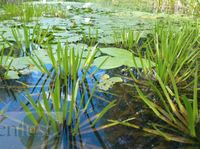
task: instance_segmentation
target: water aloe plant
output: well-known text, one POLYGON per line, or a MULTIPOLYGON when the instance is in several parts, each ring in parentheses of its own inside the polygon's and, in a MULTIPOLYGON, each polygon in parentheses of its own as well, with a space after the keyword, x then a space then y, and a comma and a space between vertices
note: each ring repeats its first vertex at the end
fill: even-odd
POLYGON ((99 34, 98 29, 97 29, 93 31, 89 26, 88 33, 84 32, 83 35, 83 39, 82 39, 84 43, 85 43, 91 46, 97 44, 99 36, 99 34), (94 32, 95 31, 95 33, 91 33, 94 32))
POLYGON ((122 31, 118 32, 114 32, 114 35, 113 35, 115 43, 116 46, 119 47, 125 48, 129 50, 132 50, 133 48, 137 48, 138 46, 139 41, 141 37, 141 33, 139 32, 134 31, 130 29, 123 29, 122 31))
POLYGON ((137 129, 141 129, 149 133, 163 137, 168 140, 180 142, 185 143, 198 143, 199 141, 198 137, 199 121, 198 90, 198 80, 199 76, 198 73, 198 69, 199 65, 197 65, 195 71, 194 79, 193 84, 193 97, 187 96, 181 93, 175 82, 175 79, 171 71, 169 72, 172 85, 171 87, 163 85, 165 84, 158 75, 156 77, 159 83, 159 87, 151 81, 149 81, 148 85, 151 89, 152 93, 156 96, 156 99, 152 99, 147 96, 137 84, 135 87, 138 92, 139 96, 158 118, 162 120, 164 123, 153 122, 151 125, 151 128, 143 128, 139 126, 126 121, 126 120, 121 122, 113 121, 116 124, 120 124, 132 127, 137 129), (157 103, 154 101, 158 99, 160 101, 157 103))
POLYGON ((12 59, 11 61, 9 58, 12 52, 12 48, 9 52, 9 54, 8 52, 6 56, 5 53, 5 49, 4 44, 1 50, 0 48, 0 80, 9 78, 7 77, 8 75, 9 70, 12 63, 12 59))
MULTIPOLYGON (((145 54, 138 50, 137 54, 141 59, 145 58, 154 62, 156 66, 152 67, 148 67, 152 69, 143 69, 145 74, 146 75, 140 75, 143 76, 149 79, 154 78, 154 73, 158 74, 158 75, 165 84, 169 84, 169 74, 167 70, 167 68, 171 70, 175 78, 175 81, 183 86, 185 82, 189 79, 192 73, 194 73, 194 69, 193 69, 196 64, 196 62, 198 59, 200 53, 198 45, 199 39, 199 26, 197 22, 193 27, 191 24, 187 24, 183 26, 180 28, 176 28, 176 30, 169 26, 165 28, 162 24, 157 24, 155 28, 155 32, 151 38, 149 40, 146 45, 146 50, 145 54)), ((136 69, 137 69, 140 74, 140 72, 136 64, 136 69)), ((133 61, 135 61, 135 56, 133 56, 133 61)))
POLYGON ((141 127, 130 122, 134 119, 132 118, 122 121, 111 120, 112 123, 109 126, 120 124, 138 129, 141 129, 147 132, 164 137, 167 140, 193 144, 199 143, 198 135, 199 123, 199 106, 198 102, 199 78, 199 62, 198 58, 200 54, 198 44, 199 36, 198 38, 199 29, 196 25, 195 27, 184 26, 181 32, 177 32, 170 28, 157 28, 155 36, 152 43, 148 45, 149 49, 147 47, 146 55, 143 56, 139 50, 138 54, 140 58, 146 57, 147 60, 151 60, 155 62, 155 66, 146 68, 139 69, 137 65, 135 56, 133 56, 133 61, 140 76, 136 76, 131 70, 130 73, 134 81, 134 89, 136 89, 138 93, 138 97, 152 110, 155 116, 162 121, 160 122, 151 122, 150 127, 141 127))
POLYGON ((10 41, 5 38, 8 38, 3 36, 5 35, 2 35, 2 37, 6 43, 10 46, 11 49, 13 49, 13 53, 18 54, 16 55, 11 55, 14 56, 26 56, 27 54, 31 54, 33 50, 37 49, 38 47, 43 45, 44 47, 51 39, 52 41, 53 37, 50 33, 49 35, 48 29, 40 29, 42 28, 38 25, 37 25, 32 29, 24 25, 23 27, 22 25, 22 29, 16 28, 11 28, 11 32, 14 40, 14 44, 10 41))
MULTIPOLYGON (((50 61, 52 67, 50 71, 46 67, 45 62, 36 55, 31 55, 31 58, 35 66, 37 66, 40 71, 45 74, 49 77, 50 81, 47 89, 45 83, 43 83, 40 98, 36 100, 29 94, 26 95, 27 103, 25 103, 19 99, 20 102, 24 110, 35 127, 39 126, 38 116, 44 120, 47 126, 52 125, 55 131, 56 132, 60 132, 63 127, 72 127, 72 132, 75 136, 79 128, 81 115, 87 112, 88 108, 92 101, 93 94, 95 93, 97 83, 94 82, 93 86, 86 83, 88 79, 88 69, 92 66, 93 60, 97 51, 96 46, 91 49, 87 53, 86 57, 83 57, 83 50, 75 52, 74 48, 70 48, 66 46, 63 48, 59 42, 55 53, 51 47, 47 51, 50 61), (33 115, 36 111, 37 116, 33 115), (79 76, 80 71, 82 75, 79 76), (31 110, 33 107, 33 111, 31 110)), ((110 109, 115 105, 115 101, 108 104, 102 111, 94 115, 93 119, 90 125, 94 127, 101 117, 110 109)), ((98 69, 97 67, 95 70, 89 77, 92 77, 98 69)))

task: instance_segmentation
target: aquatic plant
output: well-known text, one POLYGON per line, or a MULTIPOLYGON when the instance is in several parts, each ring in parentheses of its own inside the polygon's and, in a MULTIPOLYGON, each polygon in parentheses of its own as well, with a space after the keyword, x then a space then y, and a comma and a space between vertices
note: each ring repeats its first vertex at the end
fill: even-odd
POLYGON ((42 28, 38 25, 37 25, 32 29, 24 25, 23 27, 22 25, 22 29, 18 28, 11 28, 11 32, 13 37, 14 43, 14 44, 10 41, 6 39, 7 37, 3 35, 2 36, 2 37, 7 44, 13 49, 14 53, 18 54, 16 55, 14 56, 24 56, 28 54, 32 53, 33 50, 37 49, 37 47, 44 45, 46 45, 49 41, 53 39, 53 36, 51 35, 49 35, 49 33, 48 29, 40 29, 42 28))
MULTIPOLYGON (((185 81, 190 78, 191 74, 194 73, 194 69, 193 69, 196 64, 196 62, 198 59, 200 53, 198 45, 199 36, 198 38, 199 30, 199 25, 197 24, 196 23, 193 27, 191 24, 183 25, 182 27, 178 28, 172 28, 170 24, 165 27, 165 25, 161 23, 156 26, 152 37, 150 38, 145 47, 146 48, 145 53, 142 53, 142 51, 138 50, 137 55, 141 58, 145 57, 147 59, 152 61, 156 64, 155 67, 148 67, 153 69, 142 69, 144 70, 145 78, 151 79, 154 78, 154 74, 157 74, 165 84, 169 84, 169 75, 167 69, 171 70, 174 76, 175 80, 175 82, 181 84, 183 88, 183 86, 185 81)), ((136 68, 138 71, 140 74, 140 70, 136 68)), ((134 56, 133 59, 134 61, 134 56)))
MULTIPOLYGON (((112 123, 107 126, 116 125, 120 124, 138 129, 144 130, 146 132, 163 137, 168 140, 171 141, 193 144, 199 143, 198 135, 199 137, 199 106, 198 102, 199 78, 199 49, 198 43, 199 37, 198 38, 199 31, 198 24, 195 26, 189 26, 187 25, 181 28, 181 33, 177 28, 173 29, 170 27, 165 28, 158 26, 156 28, 155 33, 148 45, 144 56, 147 60, 151 60, 156 63, 154 67, 143 67, 142 70, 138 67, 136 62, 134 62, 135 57, 133 54, 133 61, 135 65, 138 73, 137 77, 130 69, 130 74, 134 81, 134 84, 128 84, 138 91, 138 96, 153 112, 156 117, 162 121, 158 122, 151 122, 149 127, 146 125, 142 127, 131 122, 135 118, 132 118, 122 121, 111 120, 112 123)), ((143 59, 143 56, 139 50, 138 53, 139 57, 143 59)))
POLYGON ((132 50, 134 48, 138 48, 138 44, 141 37, 141 33, 130 29, 124 29, 119 32, 114 32, 113 39, 114 37, 115 44, 117 47, 124 48, 130 50, 132 50))
MULTIPOLYGON (((54 73, 60 75, 60 77, 64 79, 68 75, 73 78, 71 79, 77 80, 78 72, 79 71, 87 72, 89 68, 90 68, 92 64, 94 59, 97 52, 96 46, 87 49, 89 50, 85 51, 83 50, 85 49, 79 49, 75 50, 74 47, 70 47, 68 44, 63 48, 60 42, 57 44, 56 55, 54 52, 53 48, 49 45, 47 51, 46 49, 49 58, 50 60, 50 64, 52 65, 52 69, 56 72, 54 73)), ((43 62, 35 53, 35 55, 30 57, 35 65, 37 66, 42 73, 46 73, 49 76, 51 76, 51 74, 47 68, 46 68, 45 64, 47 64, 47 62, 43 62)), ((83 76, 83 80, 84 80, 86 76, 84 74, 83 76)), ((98 68, 96 68, 96 70, 94 72, 98 70, 98 68)))
POLYGON ((98 57, 94 60, 94 65, 99 66, 100 66, 101 69, 111 69, 121 67, 121 66, 136 67, 139 69, 148 69, 148 67, 153 67, 155 66, 154 62, 144 58, 135 56, 131 51, 129 51, 125 49, 109 47, 107 48, 100 48, 99 52, 100 51, 103 55, 98 57), (133 60, 133 55, 134 55, 134 59, 133 60))
POLYGON ((83 42, 91 46, 97 44, 99 36, 99 34, 98 29, 94 30, 92 30, 89 26, 88 31, 88 33, 84 32, 83 35, 83 39, 82 37, 83 42), (96 33, 93 33, 94 32, 96 33))
POLYGON ((29 22, 35 20, 33 19, 37 20, 39 16, 40 17, 45 16, 62 17, 65 18, 67 15, 67 11, 63 10, 62 8, 57 6, 43 5, 36 5, 29 3, 21 3, 17 4, 13 3, 3 4, 4 15, 3 13, 2 18, 3 20, 8 19, 10 19, 14 17, 18 17, 19 20, 23 22, 29 22), (58 10, 59 8, 59 12, 58 10))
MULTIPOLYGON (((80 51, 75 52, 74 48, 70 48, 67 46, 64 48, 62 48, 61 43, 58 43, 56 54, 54 56, 53 49, 49 47, 47 52, 52 66, 52 68, 49 72, 42 59, 38 59, 37 55, 31 57, 32 61, 38 68, 42 72, 46 74, 50 78, 49 91, 45 89, 45 83, 44 83, 41 91, 42 99, 35 101, 28 93, 27 100, 34 109, 39 116, 44 120, 47 125, 53 125, 56 133, 60 131, 59 126, 64 127, 74 125, 73 133, 76 134, 78 128, 80 123, 80 116, 86 112, 91 101, 96 88, 96 82, 92 88, 87 82, 88 70, 93 62, 94 57, 96 53, 96 46, 89 51, 88 52, 87 56, 83 58, 83 50, 80 54, 80 51), (81 76, 79 76, 79 72, 83 72, 81 76)), ((29 118, 36 127, 38 126, 38 122, 32 111, 31 111, 29 106, 19 99, 22 106, 24 110, 28 115, 29 118)), ((108 104, 101 112, 94 116, 94 119, 90 127, 94 127, 100 118, 111 108, 115 105, 115 101, 108 104)), ((98 67, 91 75, 90 77, 92 77, 98 69, 98 67)))
MULTIPOLYGON (((36 127, 37 127, 39 123, 37 119, 34 115, 35 113, 44 120, 47 126, 49 125, 53 125, 55 132, 59 131, 60 124, 61 125, 65 125, 69 126, 75 123, 76 124, 74 128, 74 134, 76 134, 78 128, 80 123, 80 116, 86 112, 91 101, 95 90, 95 88, 93 88, 90 95, 86 101, 84 92, 81 96, 82 97, 77 97, 79 93, 79 84, 80 80, 78 80, 71 85, 70 84, 65 84, 66 88, 61 87, 60 84, 61 84, 59 76, 57 76, 55 83, 53 87, 54 88, 50 87, 50 92, 45 91, 45 87, 43 85, 42 94, 42 99, 36 101, 32 98, 30 94, 27 94, 27 101, 32 107, 30 107, 21 100, 19 99, 20 103, 27 114, 29 118, 36 127), (34 111, 31 111, 33 107, 34 111)), ((115 101, 108 103, 108 105, 101 112, 94 116, 95 118, 92 124, 90 125, 93 127, 105 113, 115 105, 115 101)), ((62 126, 65 127, 67 126, 62 126)))
POLYGON ((153 122, 150 124, 151 128, 143 127, 127 122, 133 119, 131 119, 120 122, 116 121, 112 121, 114 125, 116 124, 120 124, 138 129, 140 129, 152 134, 161 136, 170 141, 175 141, 185 143, 194 144, 199 142, 198 136, 199 136, 198 132, 199 126, 199 119, 198 92, 199 88, 198 87, 198 80, 199 76, 198 73, 198 69, 199 65, 197 64, 195 71, 193 85, 193 97, 186 95, 179 91, 179 89, 175 83, 175 79, 170 69, 168 69, 170 77, 172 84, 171 86, 165 86, 164 83, 158 75, 155 76, 158 81, 159 85, 155 84, 153 81, 149 81, 147 85, 148 85, 151 91, 152 95, 154 95, 154 99, 150 98, 150 96, 146 94, 143 90, 139 85, 135 85, 135 87, 138 92, 139 96, 144 102, 153 112, 157 117, 164 122, 153 122))
POLYGON ((4 44, 1 50, 0 48, 0 80, 7 79, 8 78, 8 74, 10 67, 12 63, 12 60, 9 59, 10 54, 11 56, 12 50, 6 55, 4 55, 4 50, 5 52, 4 44))

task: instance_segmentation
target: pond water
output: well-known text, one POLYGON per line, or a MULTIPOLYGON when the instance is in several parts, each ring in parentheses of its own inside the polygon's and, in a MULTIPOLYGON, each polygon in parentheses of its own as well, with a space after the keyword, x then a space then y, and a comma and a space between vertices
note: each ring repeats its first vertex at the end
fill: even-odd
MULTIPOLYGON (((48 91, 47 85, 51 84, 51 80, 37 70, 31 70, 29 61, 19 57, 19 60, 14 60, 13 66, 15 66, 15 70, 13 69, 11 75, 12 80, 0 80, 0 109, 6 111, 7 117, 1 115, 0 136, 0 146, 7 149, 38 148, 51 148, 52 146, 56 148, 72 148, 76 149, 83 148, 88 149, 105 148, 128 149, 166 149, 179 148, 181 149, 194 147, 167 141, 161 138, 147 134, 140 130, 133 129, 123 126, 115 126, 102 129, 102 126, 108 124, 108 119, 115 119, 119 120, 133 117, 138 118, 133 120, 134 123, 145 125, 155 117, 151 117, 151 112, 145 108, 142 102, 134 99, 135 92, 125 83, 127 79, 123 79, 124 83, 117 83, 109 89, 109 92, 97 90, 87 111, 81 115, 80 124, 77 135, 73 136, 68 125, 64 126, 60 134, 56 135, 51 131, 53 126, 47 128, 41 119, 38 133, 31 133, 32 125, 26 114, 20 104, 19 99, 28 105, 26 98, 27 92, 31 94, 36 101, 40 99, 42 88, 42 84, 45 82, 46 91, 48 91), (94 127, 90 127, 95 115, 101 111, 109 102, 117 99, 117 105, 112 108, 112 112, 107 112, 94 127)), ((174 16, 170 16, 161 14, 156 15, 150 13, 121 9, 122 8, 115 9, 96 4, 88 4, 80 3, 65 2, 63 3, 49 3, 49 5, 55 5, 59 8, 67 11, 67 16, 63 18, 47 16, 36 18, 32 21, 25 24, 32 33, 36 24, 42 29, 46 29, 48 33, 45 38, 52 37, 48 42, 56 49, 58 41, 64 46, 68 40, 69 46, 87 48, 90 42, 88 38, 84 40, 84 35, 91 36, 90 38, 96 38, 93 44, 93 47, 97 42, 99 47, 109 47, 115 44, 113 34, 125 28, 130 28, 136 31, 142 31, 141 37, 146 38, 152 31, 156 22, 168 19, 172 20, 177 24, 185 19, 180 16, 180 20, 173 20, 174 16)), ((19 28, 19 32, 23 33, 22 24, 17 17, 11 20, 5 20, 0 22, 0 34, 4 36, 0 38, 0 47, 5 44, 3 37, 8 41, 16 44, 16 40, 11 32, 11 28, 15 27, 19 28)), ((94 77, 98 80, 107 73, 111 77, 119 76, 123 75, 121 70, 126 67, 122 66, 111 70, 99 70, 94 77)), ((46 59, 46 53, 39 51, 48 47, 44 44, 38 44, 37 53, 41 58, 46 59)), ((87 81, 90 89, 94 86, 95 82, 88 73, 87 81)), ((82 98, 79 93, 77 103, 82 98)), ((42 5, 40 2, 34 5, 42 5)), ((75 124, 69 127, 75 127, 75 124)), ((47 66, 49 69, 51 66, 47 66)), ((96 69, 92 67, 91 69, 96 69)), ((79 75, 81 76, 81 71, 79 75)))

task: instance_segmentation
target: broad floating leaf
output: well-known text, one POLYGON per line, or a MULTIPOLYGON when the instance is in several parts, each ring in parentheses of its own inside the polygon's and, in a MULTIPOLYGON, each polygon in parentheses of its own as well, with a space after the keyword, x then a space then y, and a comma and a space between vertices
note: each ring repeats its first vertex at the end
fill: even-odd
POLYGON ((129 51, 124 49, 116 48, 101 48, 100 50, 103 54, 107 54, 107 56, 102 56, 95 59, 93 64, 98 67, 99 65, 101 69, 110 69, 117 68, 123 66, 135 67, 142 68, 147 68, 155 66, 154 62, 151 61, 146 59, 133 56, 133 54, 129 51), (100 65, 103 63, 103 64, 101 67, 100 65))

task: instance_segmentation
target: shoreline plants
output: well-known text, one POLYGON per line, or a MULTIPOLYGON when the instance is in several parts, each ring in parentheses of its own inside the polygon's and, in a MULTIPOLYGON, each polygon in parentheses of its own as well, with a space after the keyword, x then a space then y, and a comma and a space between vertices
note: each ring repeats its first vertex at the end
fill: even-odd
MULTIPOLYGON (((83 56, 84 50, 76 51, 72 48, 68 47, 67 45, 63 48, 59 42, 56 50, 56 54, 54 54, 53 50, 50 46, 47 51, 51 64, 51 68, 52 69, 48 70, 45 63, 42 59, 38 58, 37 55, 31 56, 31 58, 35 66, 44 74, 46 74, 48 79, 50 79, 50 83, 45 81, 42 83, 41 96, 40 98, 36 100, 28 94, 26 98, 27 103, 25 103, 19 99, 22 106, 24 110, 33 124, 34 127, 38 127, 39 123, 37 120, 38 116, 45 121, 45 123, 48 127, 49 125, 53 126, 55 133, 61 133, 60 131, 64 129, 69 127, 72 129, 68 130, 74 135, 76 135, 79 129, 81 123, 81 119, 80 119, 83 114, 87 114, 89 107, 92 102, 93 95, 95 92, 97 83, 95 83, 91 86, 87 81, 90 77, 94 76, 98 69, 97 67, 92 74, 88 74, 88 70, 90 69, 97 51, 96 46, 91 49, 87 50, 87 55, 83 56), (36 111, 37 116, 33 115, 36 111), (35 110, 31 111, 32 107, 35 110), (47 84, 48 88, 45 87, 47 84), (78 74, 83 73, 80 75, 78 74)), ((95 127, 96 123, 100 120, 103 115, 115 105, 115 101, 111 101, 106 107, 102 109, 100 113, 94 115, 90 123, 90 127, 95 127)))
MULTIPOLYGON (((139 80, 131 70, 130 74, 135 83, 129 85, 138 91, 137 97, 143 101, 146 105, 155 114, 153 115, 162 121, 158 122, 151 121, 143 127, 134 124, 134 117, 123 121, 109 120, 112 123, 108 125, 123 125, 142 130, 151 134, 160 136, 170 141, 192 144, 198 144, 200 143, 198 130, 200 129, 199 124, 199 104, 198 100, 199 92, 199 80, 200 76, 199 71, 200 66, 199 63, 199 59, 200 53, 198 44, 199 40, 199 29, 198 24, 194 25, 186 25, 181 28, 181 31, 168 27, 164 28, 160 23, 155 29, 154 37, 148 41, 147 40, 145 57, 155 63, 155 67, 144 67, 142 73, 135 62, 135 56, 133 56, 133 61, 139 74, 139 80), (145 86, 141 85, 145 83, 145 86)), ((142 54, 138 55, 143 58, 142 54)))

